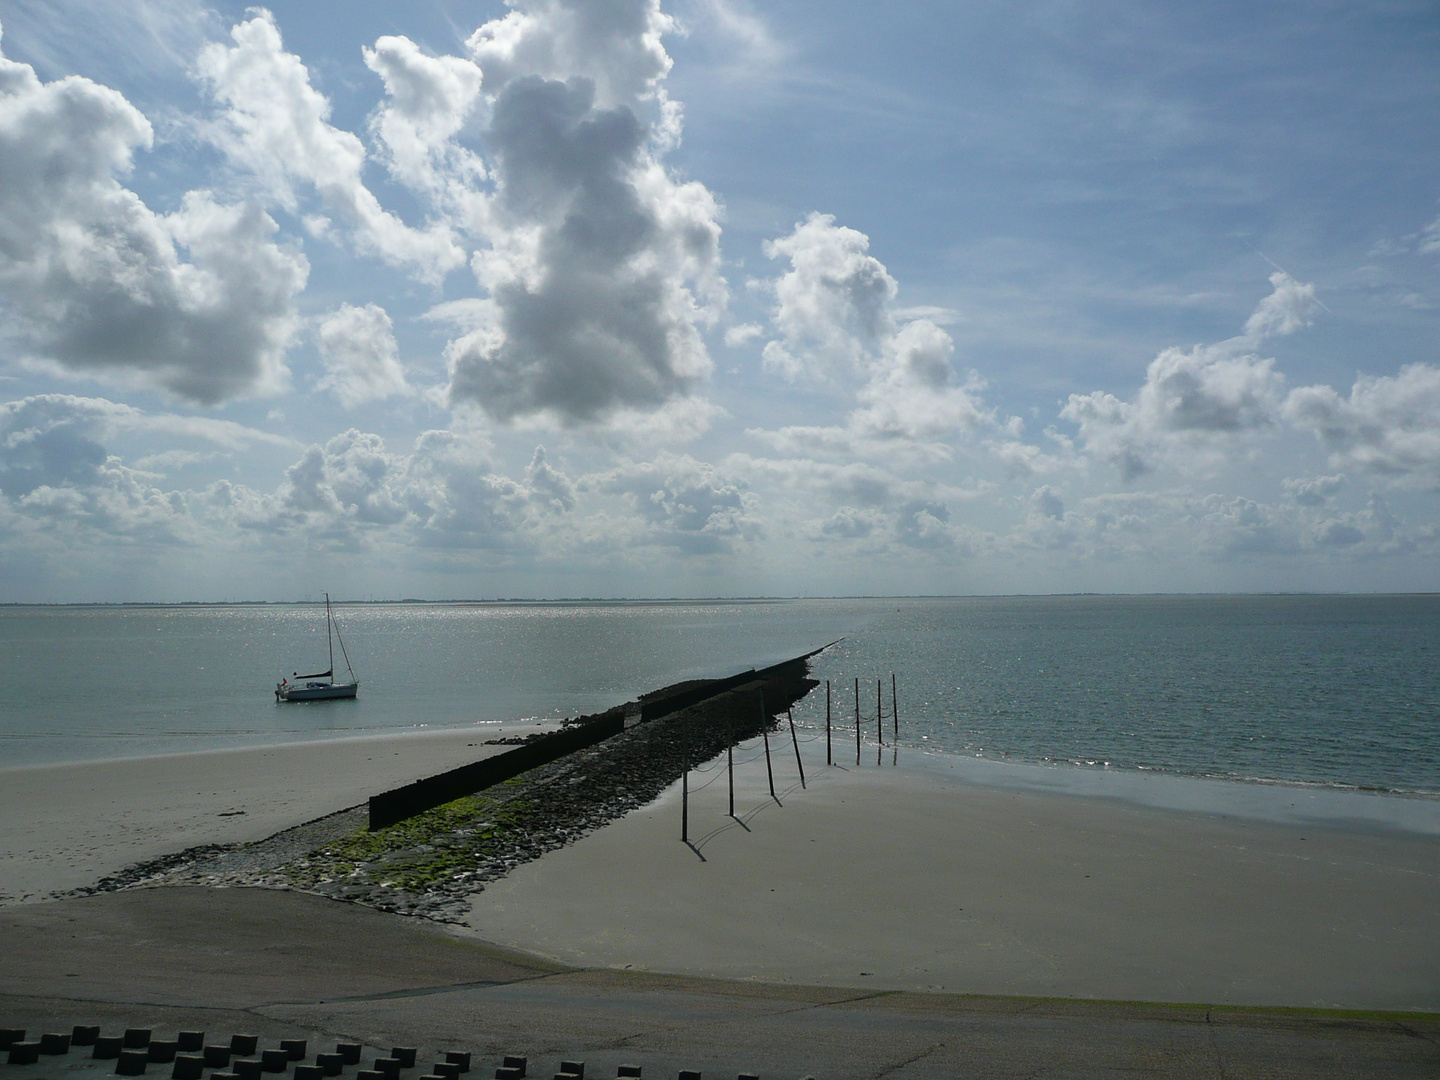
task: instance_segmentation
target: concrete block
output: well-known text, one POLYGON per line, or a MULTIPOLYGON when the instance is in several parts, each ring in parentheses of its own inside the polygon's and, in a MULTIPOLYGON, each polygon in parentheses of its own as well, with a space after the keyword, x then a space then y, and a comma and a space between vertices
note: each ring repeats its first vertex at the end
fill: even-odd
POLYGON ((417 1054, 417 1049, 412 1047, 393 1047, 389 1055, 400 1062, 402 1069, 414 1068, 417 1054))
MULTIPOLYGON (((118 1057, 115 1074, 125 1076, 136 1076, 145 1074, 149 1060, 148 1050, 143 1048, 122 1049, 118 1057)), ((148 1044, 148 1031, 145 1035, 148 1044)))
POLYGON ((173 1061, 177 1053, 177 1040, 158 1040, 152 1039, 147 1049, 149 1061, 156 1063, 169 1063, 173 1061))
POLYGON ((71 1038, 70 1034, 46 1033, 40 1037, 40 1054, 45 1055, 61 1055, 69 1053, 71 1038))
POLYGON ((353 1065, 360 1063, 362 1048, 360 1044, 352 1043, 336 1043, 336 1053, 340 1055, 344 1064, 353 1065))
POLYGON ((643 1075, 641 1066, 633 1064, 621 1064, 617 1069, 617 1078, 639 1078, 643 1075))
POLYGON ((449 1051, 445 1053, 444 1058, 447 1063, 455 1065, 461 1073, 469 1072, 471 1065, 471 1056, 470 1052, 449 1051))
POLYGON ((126 1029, 123 1038, 123 1049, 143 1049, 147 1047, 150 1041, 151 1035, 151 1029, 126 1029))
POLYGON ((230 1047, 232 1054, 243 1057, 247 1057, 255 1054, 258 1044, 258 1037, 254 1035, 236 1034, 231 1037, 230 1047))
MULTIPOLYGON (((207 1056, 195 1054, 176 1054, 173 1060, 172 1073, 172 1080, 200 1080, 204 1070, 209 1064, 207 1056)), ((226 1050, 226 1061, 220 1065, 228 1063, 228 1050, 226 1050)))
POLYGON ((259 1080, 263 1070, 263 1064, 261 1060, 252 1058, 232 1058, 230 1066, 231 1071, 244 1080, 259 1080))
POLYGON ((232 1054, 231 1046, 211 1044, 203 1047, 202 1051, 205 1068, 214 1069, 222 1069, 229 1066, 232 1054))
POLYGON ((502 1062, 504 1067, 519 1069, 519 1077, 525 1077, 528 1062, 526 1057, 522 1056, 509 1055, 505 1055, 502 1062))
POLYGON ((385 1073, 374 1070, 361 1070, 356 1073, 355 1080, 385 1080, 385 1073))
POLYGON ((374 1059, 372 1066, 372 1070, 379 1073, 388 1080, 399 1080, 399 1075, 402 1067, 400 1059, 393 1057, 383 1057, 374 1059))
POLYGON ((40 1055, 40 1043, 36 1041, 16 1041, 9 1044, 8 1063, 14 1065, 24 1065, 37 1063, 40 1055))
POLYGON ((748 1073, 740 1073, 736 1080, 759 1080, 758 1074, 748 1073))
POLYGON ((553 1080, 583 1080, 580 1074, 566 1071, 562 1071, 554 1074, 553 1080))
POLYGON ((196 1031, 180 1031, 177 1036, 177 1052, 184 1053, 198 1053, 202 1051, 204 1046, 205 1033, 196 1031))
POLYGON ((304 1060, 307 1055, 307 1041, 302 1039, 287 1039, 280 1042, 280 1049, 286 1051, 292 1061, 304 1060))
POLYGON ((316 1066, 320 1068, 324 1076, 331 1077, 341 1075, 345 1061, 343 1055, 339 1053, 318 1053, 315 1059, 316 1066))
POLYGON ((117 1059, 123 1048, 123 1036, 97 1036, 94 1042, 91 1055, 93 1059, 102 1060, 117 1059))
POLYGON ((25 1029, 0 1029, 0 1049, 8 1050, 15 1043, 24 1041, 25 1033, 25 1029))
POLYGON ((296 1065, 293 1075, 295 1080, 323 1080, 325 1074, 319 1065, 296 1065))
POLYGON ((585 1071, 585 1063, 582 1061, 572 1061, 566 1060, 561 1062, 560 1071, 563 1072, 573 1073, 583 1080, 585 1071))
POLYGON ((100 1026, 75 1025, 72 1030, 71 1037, 71 1047, 78 1047, 93 1046, 100 1033, 100 1026))
POLYGON ((681 1070, 678 1075, 680 1080, 702 1080, 702 1075, 700 1070, 681 1070))
POLYGON ((291 1056, 285 1049, 265 1049, 261 1054, 262 1071, 269 1073, 285 1073, 289 1067, 291 1056))
POLYGON ((460 1072, 459 1066, 448 1062, 437 1062, 432 1065, 430 1075, 443 1078, 443 1080, 459 1080, 460 1072))
POLYGON ((226 1071, 219 1071, 211 1073, 209 1080, 240 1080, 235 1073, 226 1071))
POLYGON ((522 1080, 525 1074, 517 1068, 501 1066, 496 1069, 495 1074, 495 1080, 522 1080))

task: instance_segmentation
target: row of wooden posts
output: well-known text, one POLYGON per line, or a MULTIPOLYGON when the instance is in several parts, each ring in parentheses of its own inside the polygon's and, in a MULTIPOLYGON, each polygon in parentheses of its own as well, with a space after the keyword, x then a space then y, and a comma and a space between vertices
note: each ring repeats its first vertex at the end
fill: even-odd
MULTIPOLYGON (((769 718, 765 711, 763 688, 758 691, 762 723, 762 731, 770 796, 778 804, 779 800, 776 794, 768 733, 769 718)), ((689 763, 688 742, 682 725, 682 755, 683 759, 682 786, 682 841, 688 842, 688 783, 689 763)), ((860 696, 860 681, 857 677, 854 681, 855 707, 855 738, 856 766, 861 765, 862 723, 860 696)), ((826 751, 827 765, 833 765, 832 734, 832 693, 830 680, 826 680, 826 751)), ((735 817, 733 758, 734 741, 732 728, 731 737, 727 737, 727 775, 729 791, 728 816, 735 817)), ((802 790, 806 788, 805 776, 792 709, 786 709, 802 790)), ((884 712, 882 693, 883 681, 877 678, 877 738, 880 745, 884 746, 883 727, 884 712)), ((898 743, 898 708, 895 675, 892 671, 892 741, 898 743)))

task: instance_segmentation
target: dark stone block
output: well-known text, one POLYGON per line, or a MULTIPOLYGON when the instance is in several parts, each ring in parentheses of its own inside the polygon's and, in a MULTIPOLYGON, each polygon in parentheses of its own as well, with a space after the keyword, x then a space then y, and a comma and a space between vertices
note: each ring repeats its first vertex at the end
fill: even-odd
POLYGON ((212 1069, 224 1069, 230 1064, 232 1053, 231 1046, 210 1044, 202 1048, 204 1067, 212 1069))
POLYGON ((249 1058, 232 1059, 229 1069, 244 1080, 259 1080, 263 1070, 263 1064, 261 1060, 249 1058))
POLYGON ((148 1048, 148 1060, 157 1063, 168 1063, 173 1062, 178 1048, 176 1040, 157 1040, 151 1039, 148 1048))
POLYGON ((340 1055, 345 1065, 354 1065, 360 1063, 362 1048, 360 1044, 352 1043, 336 1043, 336 1053, 340 1055))
POLYGON ((236 1034, 231 1038, 230 1047, 232 1054, 240 1056, 248 1056, 255 1054, 258 1044, 258 1037, 254 1035, 236 1034))
POLYGON ((196 1053, 203 1052, 205 1033, 196 1031, 182 1031, 177 1034, 177 1052, 184 1053, 196 1053))
POLYGON ((100 1026, 91 1026, 77 1025, 72 1028, 71 1039, 71 1047, 93 1046, 100 1033, 100 1026))
POLYGON ((10 1044, 8 1056, 8 1063, 14 1065, 24 1065, 37 1063, 40 1055, 40 1043, 36 1041, 15 1041, 10 1044))
POLYGON ((585 1063, 582 1061, 570 1061, 566 1060, 561 1062, 560 1071, 575 1074, 583 1080, 585 1069, 585 1063))
MULTIPOLYGON (((209 1065, 208 1055, 186 1054, 176 1054, 172 1069, 172 1080, 198 1080, 202 1077, 204 1068, 209 1065)), ((228 1051, 226 1051, 226 1062, 221 1062, 221 1066, 228 1061, 228 1051)))
POLYGON ((759 1080, 758 1074, 748 1073, 740 1073, 736 1080, 759 1080))
POLYGON ((681 1070, 679 1073, 679 1080, 701 1080, 701 1070, 681 1070))
POLYGON ((442 1080, 459 1080, 460 1072, 458 1065, 447 1062, 437 1062, 432 1065, 431 1075, 442 1078, 442 1080))
POLYGON ((291 1056, 286 1049, 265 1049, 261 1054, 262 1071, 269 1073, 284 1073, 289 1067, 291 1056))
POLYGON ((621 1064, 617 1069, 617 1077, 638 1078, 642 1076, 642 1071, 641 1066, 633 1064, 621 1064))
POLYGON ((303 1060, 307 1055, 307 1041, 302 1039, 287 1039, 280 1042, 280 1049, 286 1051, 289 1056, 290 1060, 296 1061, 303 1060))
POLYGON ((374 1070, 361 1070, 356 1073, 355 1080, 385 1080, 385 1073, 374 1070))
POLYGON ((470 1052, 448 1051, 444 1056, 447 1063, 457 1066, 461 1073, 468 1072, 471 1066, 471 1056, 470 1052))
POLYGON ((398 1080, 402 1065, 400 1059, 393 1057, 381 1057, 374 1060, 372 1067, 373 1071, 378 1072, 388 1080, 398 1080))
POLYGON ((61 1055, 69 1053, 71 1038, 70 1034, 46 1033, 40 1037, 40 1054, 45 1055, 61 1055))
POLYGON ((325 1073, 319 1065, 296 1065, 293 1075, 295 1080, 323 1080, 325 1073))
POLYGON ((562 1071, 554 1074, 553 1080, 584 1080, 581 1074, 568 1071, 562 1071))
POLYGON ((151 1035, 151 1029, 126 1029, 123 1038, 123 1049, 143 1049, 147 1047, 150 1041, 151 1035))
POLYGON ((402 1068, 413 1068, 415 1064, 417 1052, 416 1048, 410 1047, 394 1047, 391 1051, 390 1056, 400 1062, 402 1068))
POLYGON ((525 1074, 519 1068, 501 1066, 495 1070, 495 1080, 522 1080, 525 1074))
POLYGON ((506 1067, 519 1069, 519 1077, 525 1077, 528 1062, 526 1057, 510 1055, 504 1055, 502 1064, 506 1067))
POLYGON ((15 1043, 24 1041, 25 1033, 25 1029, 0 1029, 0 1049, 8 1050, 15 1043))
MULTIPOLYGON (((147 1049, 138 1048, 122 1049, 119 1055, 115 1071, 117 1075, 130 1076, 136 1076, 145 1074, 149 1059, 147 1049)), ((149 1034, 147 1030, 145 1037, 147 1044, 149 1040, 149 1034)))
POLYGON ((209 1080, 240 1080, 236 1073, 224 1071, 212 1072, 209 1080))
POLYGON ((322 1071, 323 1075, 329 1077, 338 1076, 343 1072, 344 1058, 341 1053, 321 1053, 316 1055, 315 1063, 322 1071))
POLYGON ((123 1036, 97 1036, 94 1042, 91 1055, 93 1059, 104 1060, 118 1058, 123 1048, 123 1036))

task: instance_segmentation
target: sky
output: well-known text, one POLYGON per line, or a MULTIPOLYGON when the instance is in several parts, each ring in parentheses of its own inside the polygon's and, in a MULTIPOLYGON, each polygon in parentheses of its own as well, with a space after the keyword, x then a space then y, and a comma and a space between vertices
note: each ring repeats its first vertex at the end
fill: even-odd
POLYGON ((173 0, 0 0, 0 602, 455 598, 702 597, 1114 592, 1435 591, 1440 580, 1440 11, 1430 2, 1159 3, 1016 0, 888 5, 796 0, 571 0, 218 3, 173 0))

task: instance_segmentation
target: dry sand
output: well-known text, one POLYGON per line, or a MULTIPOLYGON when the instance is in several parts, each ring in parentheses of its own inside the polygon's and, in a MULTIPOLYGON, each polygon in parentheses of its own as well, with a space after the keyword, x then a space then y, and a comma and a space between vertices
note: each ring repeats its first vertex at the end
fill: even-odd
POLYGON ((839 770, 811 761, 809 791, 795 784, 794 760, 776 755, 783 807, 768 800, 763 762, 737 770, 737 822, 727 819, 724 775, 695 775, 690 810, 691 847, 681 842, 679 784, 654 804, 488 886, 474 903, 469 924, 481 938, 578 965, 821 985, 1136 1000, 1420 1010, 1440 1010, 1440 840, 1433 836, 1286 825, 1140 806, 1118 800, 983 787, 905 767, 839 770))
POLYGON ((448 730, 337 739, 287 745, 0 770, 0 903, 33 902, 55 892, 86 886, 129 865, 199 845, 248 842, 363 802, 372 794, 510 749, 503 745, 484 745, 485 740, 549 729, 555 725, 518 721, 448 730))

